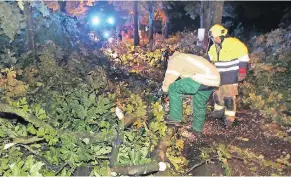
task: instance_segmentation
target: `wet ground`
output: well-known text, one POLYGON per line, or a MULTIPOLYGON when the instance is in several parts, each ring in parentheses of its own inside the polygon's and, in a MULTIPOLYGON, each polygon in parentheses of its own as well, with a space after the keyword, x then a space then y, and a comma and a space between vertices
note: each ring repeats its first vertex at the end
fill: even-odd
MULTIPOLYGON (((204 132, 205 136, 199 140, 191 142, 185 138, 185 146, 184 153, 190 162, 188 169, 200 162, 199 157, 201 153, 201 148, 206 147, 211 147, 214 143, 219 144, 219 143, 224 144, 231 154, 237 158, 228 159, 227 163, 231 170, 231 175, 235 176, 242 175, 253 175, 251 176, 260 175, 291 175, 291 168, 287 162, 291 163, 290 159, 285 160, 286 165, 275 162, 282 154, 284 158, 285 156, 291 153, 291 136, 286 135, 286 131, 275 124, 267 121, 258 111, 252 110, 254 111, 243 111, 237 114, 237 121, 234 127, 230 129, 225 129, 220 120, 208 118, 206 122, 204 132), (249 155, 240 155, 238 149, 249 155), (247 156, 251 157, 244 162, 243 160, 247 156), (273 167, 270 165, 272 160, 273 167), (260 157, 264 159, 255 158, 260 157), (253 157, 255 153, 256 157, 253 157)), ((217 159, 213 161, 213 162, 196 168, 190 171, 187 175, 202 176, 221 175, 225 175, 225 170, 217 159)))
MULTIPOLYGON (((204 130, 204 136, 199 140, 193 141, 193 142, 186 138, 184 138, 185 145, 183 154, 189 161, 189 166, 184 170, 188 173, 183 175, 198 176, 210 176, 227 175, 226 170, 223 166, 221 161, 215 158, 209 163, 204 164, 189 170, 194 166, 202 162, 200 157, 202 148, 208 147, 206 148, 214 147, 214 144, 224 144, 228 152, 231 154, 232 158, 228 158, 226 162, 230 170, 230 175, 235 176, 253 176, 264 175, 268 176, 272 175, 289 176, 291 175, 291 161, 288 157, 291 153, 291 135, 286 133, 288 132, 276 124, 268 121, 269 120, 262 115, 261 116, 258 110, 242 110, 237 113, 237 119, 233 127, 227 130, 222 124, 222 120, 219 120, 207 117, 204 130), (281 156, 288 158, 282 160, 281 156), (281 161, 277 161, 280 157, 281 161)), ((130 84, 137 85, 136 82, 141 82, 146 83, 152 79, 156 84, 161 83, 164 76, 164 72, 160 70, 148 70, 143 67, 135 68, 135 69, 140 71, 139 78, 132 77, 134 74, 127 75, 130 84)), ((125 79, 120 74, 116 78, 125 79)), ((155 88, 158 85, 153 84, 155 88)))

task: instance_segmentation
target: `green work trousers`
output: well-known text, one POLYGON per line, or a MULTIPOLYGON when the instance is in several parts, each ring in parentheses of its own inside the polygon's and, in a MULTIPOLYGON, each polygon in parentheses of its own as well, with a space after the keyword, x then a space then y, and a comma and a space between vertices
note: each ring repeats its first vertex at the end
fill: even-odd
POLYGON ((208 100, 214 89, 206 90, 199 90, 201 84, 195 81, 190 78, 185 78, 177 81, 173 83, 169 86, 169 94, 170 112, 170 116, 171 120, 179 122, 183 121, 182 120, 183 112, 183 108, 182 95, 192 95, 193 107, 193 114, 194 112, 193 122, 192 126, 194 130, 198 132, 202 132, 204 126, 206 114, 206 105, 208 100))

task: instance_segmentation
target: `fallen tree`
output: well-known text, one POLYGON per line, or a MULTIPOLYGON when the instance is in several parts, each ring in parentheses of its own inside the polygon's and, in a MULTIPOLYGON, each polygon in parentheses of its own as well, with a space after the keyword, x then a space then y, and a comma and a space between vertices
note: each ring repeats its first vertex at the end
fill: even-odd
POLYGON ((68 130, 56 130, 49 124, 39 119, 35 116, 31 114, 27 113, 26 113, 18 108, 15 107, 7 104, 0 104, 0 112, 5 113, 11 113, 19 116, 28 122, 29 122, 36 126, 37 127, 42 127, 47 130, 49 130, 50 129, 56 131, 59 136, 68 135, 75 138, 83 140, 84 138, 88 138, 89 140, 89 142, 105 142, 103 141, 109 142, 113 141, 116 137, 116 132, 115 134, 110 136, 99 133, 79 132, 75 132, 68 130))
MULTIPOLYGON (((6 104, 0 104, 0 112, 14 114, 22 118, 26 121, 31 123, 37 127, 42 127, 45 129, 52 129, 56 131, 58 136, 67 135, 72 136, 81 140, 88 138, 90 143, 107 142, 112 142, 112 150, 111 154, 109 158, 111 166, 110 171, 117 173, 121 175, 138 175, 147 174, 160 171, 166 171, 166 164, 162 161, 165 159, 157 155, 154 156, 154 160, 150 163, 140 165, 120 166, 115 165, 117 161, 119 150, 124 134, 124 129, 130 125, 135 119, 133 118, 125 119, 123 114, 121 118, 119 115, 120 123, 117 133, 113 135, 109 136, 105 136, 99 133, 75 132, 68 130, 56 130, 49 124, 39 119, 35 116, 31 114, 27 113, 20 109, 16 107, 6 104)), ((51 168, 49 164, 45 158, 39 155, 39 153, 28 146, 30 144, 38 142, 44 140, 44 138, 40 138, 36 136, 32 137, 19 137, 13 138, 12 142, 5 144, 4 149, 5 150, 15 145, 19 145, 27 150, 31 153, 37 156, 37 158, 41 160, 51 168)), ((166 147, 162 145, 157 146, 163 146, 163 148, 158 148, 158 154, 166 154, 166 147)), ((62 165, 56 173, 60 173, 60 169, 63 169, 65 165, 62 165)), ((164 144, 163 140, 160 144, 164 144)))

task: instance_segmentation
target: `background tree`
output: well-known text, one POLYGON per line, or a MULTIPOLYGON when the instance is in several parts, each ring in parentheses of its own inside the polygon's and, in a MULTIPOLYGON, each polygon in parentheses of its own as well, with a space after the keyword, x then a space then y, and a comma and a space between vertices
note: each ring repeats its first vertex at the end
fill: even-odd
POLYGON ((206 34, 205 32, 204 49, 206 49, 207 45, 208 37, 207 33, 211 26, 215 24, 221 24, 222 22, 222 16, 224 4, 224 1, 203 1, 197 2, 199 1, 192 1, 194 2, 189 2, 185 4, 185 9, 192 19, 194 19, 198 17, 199 14, 200 18, 200 26, 201 28, 205 28, 206 34), (200 9, 200 12, 198 12, 198 9, 200 9))
POLYGON ((138 46, 139 44, 139 38, 138 23, 139 25, 138 20, 138 1, 134 1, 133 4, 134 21, 134 46, 138 46))
POLYGON ((139 6, 139 2, 135 1, 112 1, 109 3, 112 3, 115 7, 117 11, 126 11, 129 15, 132 11, 134 18, 134 22, 133 26, 134 30, 134 46, 138 46, 139 44, 139 11, 140 10, 139 6))
POLYGON ((149 1, 145 1, 147 2, 141 2, 141 3, 146 11, 148 12, 148 17, 149 21, 148 19, 149 32, 148 37, 149 43, 152 43, 153 39, 153 35, 154 31, 153 32, 154 17, 155 5, 158 5, 156 4, 160 2, 149 1))
POLYGON ((204 40, 204 47, 202 48, 206 49, 208 44, 208 31, 212 25, 217 24, 221 24, 222 22, 222 16, 224 1, 201 1, 201 5, 200 10, 201 8, 200 19, 200 27, 205 29, 206 32, 204 40))
POLYGON ((26 26, 26 34, 28 43, 28 47, 29 49, 32 53, 33 62, 35 63, 36 59, 36 52, 34 32, 34 23, 32 13, 32 8, 29 3, 25 3, 25 10, 26 26))
POLYGON ((167 1, 162 1, 161 7, 162 5, 163 19, 163 35, 165 39, 167 39, 169 35, 169 31, 171 19, 174 18, 181 17, 182 15, 183 14, 179 11, 175 10, 176 6, 176 4, 175 2, 167 1))

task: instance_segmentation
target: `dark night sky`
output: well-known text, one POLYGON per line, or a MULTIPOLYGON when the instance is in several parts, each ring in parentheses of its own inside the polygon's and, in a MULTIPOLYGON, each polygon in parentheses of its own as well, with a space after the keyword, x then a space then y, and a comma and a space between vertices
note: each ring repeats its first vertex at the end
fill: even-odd
POLYGON ((290 7, 291 6, 291 2, 287 1, 251 1, 247 2, 239 2, 245 5, 245 7, 250 7, 248 8, 241 8, 238 10, 239 16, 238 20, 242 22, 246 28, 252 28, 254 25, 258 30, 259 31, 269 31, 273 29, 278 28, 278 26, 284 14, 284 9, 289 6, 290 7), (248 9, 251 8, 250 10, 248 9))
MULTIPOLYGON (((225 2, 228 3, 236 3, 237 7, 236 6, 235 12, 238 16, 235 22, 236 23, 242 22, 243 26, 245 30, 250 30, 255 27, 258 32, 267 32, 272 30, 278 28, 280 21, 284 14, 284 9, 291 6, 291 1, 243 1, 239 2, 238 0, 233 2, 225 2)), ((192 30, 199 28, 199 19, 193 20, 188 16, 184 15, 182 19, 173 19, 172 28, 174 31, 181 30, 186 26, 188 28, 192 30)), ((182 5, 179 10, 184 11, 182 5)))

